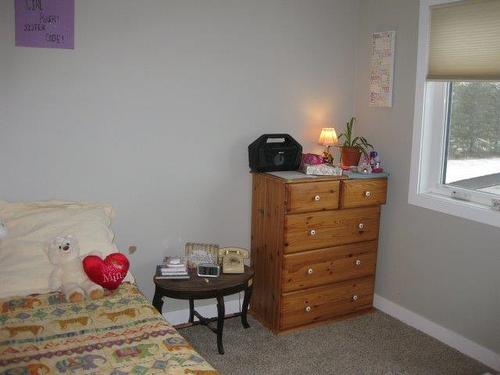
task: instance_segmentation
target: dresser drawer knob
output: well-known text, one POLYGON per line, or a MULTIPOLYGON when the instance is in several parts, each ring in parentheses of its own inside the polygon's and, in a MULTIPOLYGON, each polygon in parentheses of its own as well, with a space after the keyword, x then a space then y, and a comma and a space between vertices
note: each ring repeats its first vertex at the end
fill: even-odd
POLYGON ((306 312, 310 312, 311 311, 311 307, 309 306, 308 305, 305 309, 306 312))
POLYGON ((355 261, 355 265, 357 266, 361 265, 361 261, 362 260, 358 259, 355 261))
POLYGON ((359 295, 353 295, 352 298, 353 301, 357 301, 359 297, 357 296, 359 295))
POLYGON ((358 225, 358 229, 361 231, 363 231, 365 227, 364 223, 359 223, 358 225))
POLYGON ((313 269, 311 268, 309 268, 307 272, 309 275, 313 273, 313 269))
POLYGON ((320 201, 321 197, 318 195, 317 194, 314 198, 315 201, 320 201))
POLYGON ((312 229, 311 231, 310 229, 310 234, 311 236, 315 236, 316 234, 316 230, 312 229))
POLYGON ((367 199, 368 198, 371 196, 371 192, 369 191, 365 191, 364 195, 367 199))

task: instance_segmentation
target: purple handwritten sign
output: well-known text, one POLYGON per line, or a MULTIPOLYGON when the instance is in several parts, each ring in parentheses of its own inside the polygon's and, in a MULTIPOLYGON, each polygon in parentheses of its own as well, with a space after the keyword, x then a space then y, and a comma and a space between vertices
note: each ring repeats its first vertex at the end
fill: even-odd
POLYGON ((15 0, 15 10, 16 46, 74 49, 74 0, 15 0))

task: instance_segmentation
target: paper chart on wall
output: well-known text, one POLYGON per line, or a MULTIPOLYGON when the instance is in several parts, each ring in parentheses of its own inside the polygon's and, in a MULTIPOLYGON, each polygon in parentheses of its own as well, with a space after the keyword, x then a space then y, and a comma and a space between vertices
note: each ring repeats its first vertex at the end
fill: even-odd
POLYGON ((75 0, 15 0, 15 45, 26 47, 53 48, 74 49, 74 26, 75 0))
POLYGON ((395 39, 396 31, 387 31, 385 32, 372 33, 371 46, 370 75, 369 92, 369 106, 374 107, 392 107, 393 85, 395 39))

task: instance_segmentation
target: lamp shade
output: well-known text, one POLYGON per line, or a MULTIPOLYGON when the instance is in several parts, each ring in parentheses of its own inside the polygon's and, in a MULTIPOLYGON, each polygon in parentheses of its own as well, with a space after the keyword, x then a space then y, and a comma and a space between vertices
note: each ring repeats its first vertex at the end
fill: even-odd
POLYGON ((334 128, 323 128, 320 135, 319 141, 319 145, 330 146, 334 145, 338 143, 338 138, 336 132, 334 128))

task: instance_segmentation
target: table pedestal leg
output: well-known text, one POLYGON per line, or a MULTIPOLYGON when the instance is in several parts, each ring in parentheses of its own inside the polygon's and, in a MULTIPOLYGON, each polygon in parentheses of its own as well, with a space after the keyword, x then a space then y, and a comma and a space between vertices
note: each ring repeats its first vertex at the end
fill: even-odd
POLYGON ((225 313, 224 298, 223 296, 218 296, 217 299, 217 309, 218 313, 217 328, 217 342, 218 350, 219 354, 224 354, 224 350, 222 340, 225 313))
POLYGON ((193 323, 194 321, 194 301, 193 299, 189 299, 189 323, 193 323))
POLYGON ((160 314, 162 314, 163 300, 161 294, 160 292, 159 294, 158 288, 155 288, 155 292, 153 300, 153 306, 158 310, 160 314))
POLYGON ((248 323, 247 316, 248 308, 252 292, 252 286, 250 286, 245 289, 243 304, 242 307, 241 320, 242 324, 245 329, 251 327, 248 323))

